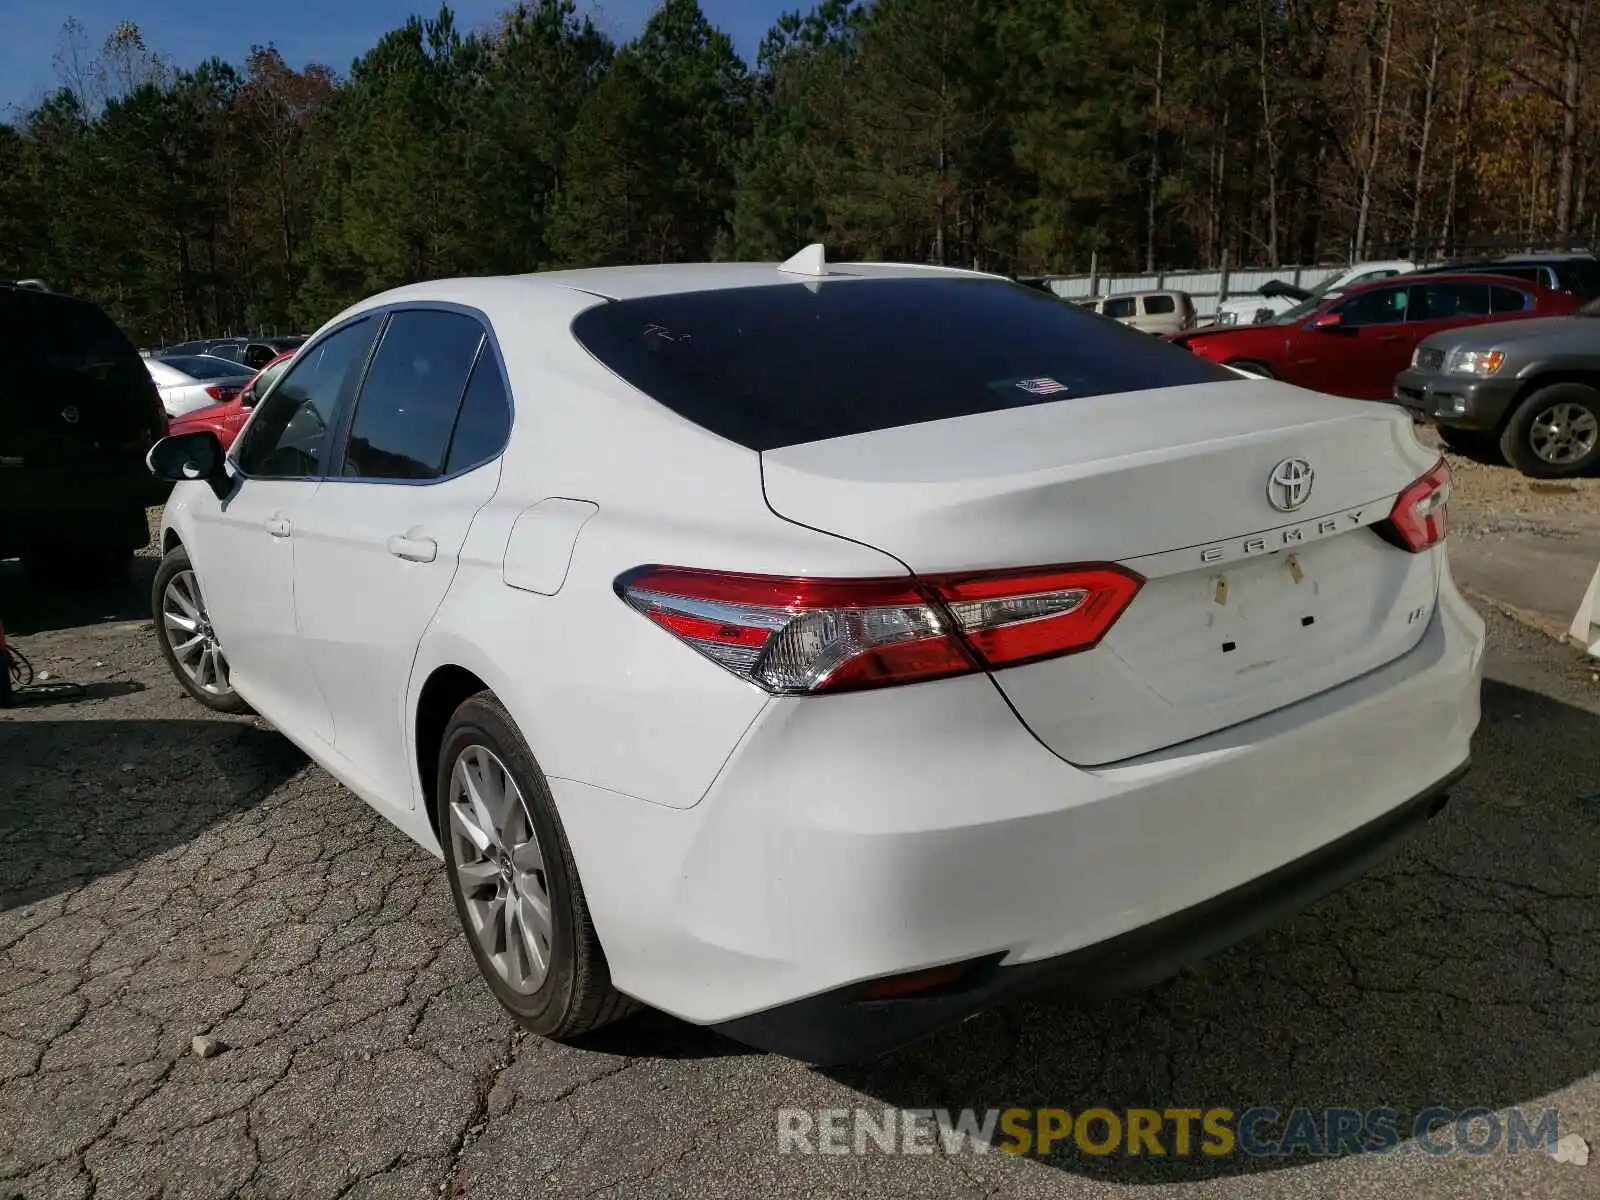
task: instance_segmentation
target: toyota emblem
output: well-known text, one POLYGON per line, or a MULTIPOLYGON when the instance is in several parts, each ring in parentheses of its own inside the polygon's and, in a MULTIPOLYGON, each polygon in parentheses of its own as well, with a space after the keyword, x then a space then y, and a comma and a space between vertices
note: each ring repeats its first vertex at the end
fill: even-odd
POLYGON ((1275 509, 1285 512, 1297 510, 1308 501, 1313 486, 1314 472, 1308 461, 1301 458, 1288 458, 1277 463, 1270 473, 1266 490, 1269 501, 1275 509))
POLYGON ((71 405, 67 405, 61 410, 60 414, 62 418, 66 423, 75 425, 80 421, 80 413, 78 407, 71 405))

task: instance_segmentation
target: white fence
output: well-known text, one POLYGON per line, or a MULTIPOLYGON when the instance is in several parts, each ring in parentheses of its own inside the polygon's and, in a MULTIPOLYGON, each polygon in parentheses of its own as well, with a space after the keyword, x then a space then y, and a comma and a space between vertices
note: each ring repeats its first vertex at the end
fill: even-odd
POLYGON ((1265 268, 1235 269, 1227 271, 1166 271, 1149 274, 1092 274, 1048 277, 1048 287, 1063 298, 1074 299, 1147 291, 1175 290, 1190 293, 1198 316, 1203 319, 1213 316, 1221 300, 1251 294, 1269 281, 1279 280, 1308 290, 1348 268, 1343 265, 1330 266, 1287 266, 1275 269, 1265 268))

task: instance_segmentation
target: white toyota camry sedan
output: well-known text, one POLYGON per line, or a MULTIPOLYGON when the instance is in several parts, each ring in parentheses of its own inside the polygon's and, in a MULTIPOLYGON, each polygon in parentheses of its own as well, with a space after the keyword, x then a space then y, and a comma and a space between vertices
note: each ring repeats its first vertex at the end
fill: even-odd
POLYGON ((1449 472, 1400 410, 1248 378, 997 276, 912 266, 825 263, 817 246, 784 264, 649 266, 419 283, 359 303, 320 330, 262 399, 227 455, 206 432, 168 438, 150 452, 151 470, 173 481, 153 599, 161 647, 182 686, 214 710, 254 710, 444 864, 464 930, 489 988, 528 1029, 574 1038, 643 1003, 758 1045, 822 1063, 869 1055, 1039 986, 1089 998, 1146 986, 1339 887, 1442 807, 1478 724, 1483 625, 1452 583, 1445 546, 1449 472))

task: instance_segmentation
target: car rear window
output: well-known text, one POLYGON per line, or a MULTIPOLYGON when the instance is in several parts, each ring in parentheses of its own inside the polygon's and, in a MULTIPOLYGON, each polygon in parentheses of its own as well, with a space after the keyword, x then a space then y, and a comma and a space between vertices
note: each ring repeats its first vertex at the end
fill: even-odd
POLYGON ((1166 315, 1176 313, 1176 304, 1174 298, 1168 295, 1151 295, 1144 298, 1144 307, 1147 315, 1166 315))
POLYGON ((31 374, 36 370, 74 374, 137 384, 144 373, 141 359, 114 323, 96 307, 71 298, 9 291, 0 292, 0 349, 7 361, 31 374))
POLYGON ((238 376, 248 373, 242 369, 241 364, 225 359, 204 355, 165 356, 157 360, 195 379, 213 379, 238 376))
POLYGON ((572 333, 604 366, 678 414, 723 437, 757 451, 950 418, 1087 397, 1238 379, 1234 373, 1145 333, 1098 318, 1056 297, 1004 280, 936 277, 800 283, 666 295, 599 304, 576 318, 572 333))

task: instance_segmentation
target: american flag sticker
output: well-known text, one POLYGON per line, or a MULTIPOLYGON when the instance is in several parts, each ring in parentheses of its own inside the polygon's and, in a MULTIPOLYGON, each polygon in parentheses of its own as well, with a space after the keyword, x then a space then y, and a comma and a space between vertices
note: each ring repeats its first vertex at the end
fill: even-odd
POLYGON ((1048 395, 1067 391, 1067 386, 1052 378, 1046 377, 1019 380, 1015 385, 1019 388, 1034 395, 1048 395))

